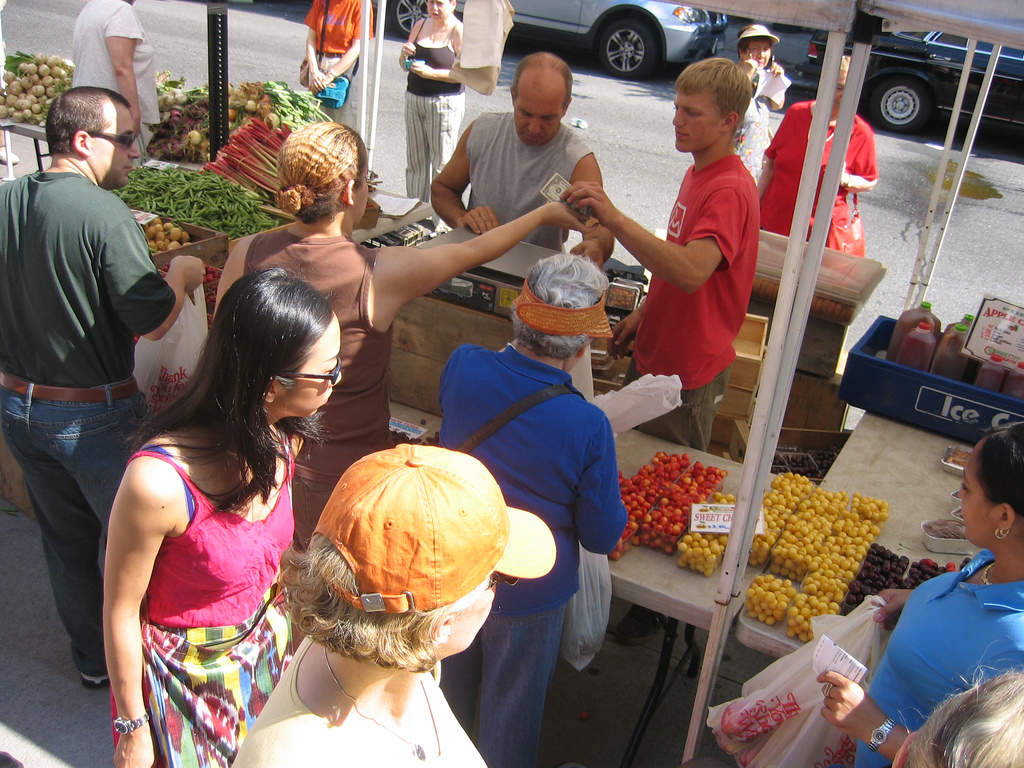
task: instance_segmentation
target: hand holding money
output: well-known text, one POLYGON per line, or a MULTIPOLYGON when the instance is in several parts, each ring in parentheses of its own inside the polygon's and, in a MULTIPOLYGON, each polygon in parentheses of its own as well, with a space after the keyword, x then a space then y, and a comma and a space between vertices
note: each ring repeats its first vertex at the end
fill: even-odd
POLYGON ((589 216, 594 216, 601 225, 611 228, 614 220, 620 213, 607 196, 600 183, 589 181, 582 181, 571 185, 563 193, 562 200, 574 210, 586 210, 589 216))
POLYGON ((572 187, 571 183, 560 174, 555 172, 541 188, 540 194, 547 199, 553 202, 562 202, 566 204, 571 208, 581 221, 585 221, 591 217, 592 213, 590 209, 584 206, 574 205, 564 199, 565 193, 572 187))

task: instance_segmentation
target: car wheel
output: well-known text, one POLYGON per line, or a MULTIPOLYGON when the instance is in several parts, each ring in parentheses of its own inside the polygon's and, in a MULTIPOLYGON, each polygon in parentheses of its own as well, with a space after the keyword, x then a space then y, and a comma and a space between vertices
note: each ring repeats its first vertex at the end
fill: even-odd
POLYGON ((598 55, 602 66, 615 77, 640 79, 649 77, 653 74, 661 62, 660 42, 656 34, 647 23, 641 20, 628 18, 614 21, 605 28, 599 38, 598 55))
POLYGON ((396 33, 400 33, 407 37, 411 30, 414 23, 419 19, 427 15, 426 0, 389 0, 387 11, 389 28, 396 33))
POLYGON ((913 77, 895 76, 883 80, 872 91, 870 99, 870 113, 877 127, 896 132, 914 132, 925 126, 932 117, 934 98, 927 84, 923 81, 913 77))

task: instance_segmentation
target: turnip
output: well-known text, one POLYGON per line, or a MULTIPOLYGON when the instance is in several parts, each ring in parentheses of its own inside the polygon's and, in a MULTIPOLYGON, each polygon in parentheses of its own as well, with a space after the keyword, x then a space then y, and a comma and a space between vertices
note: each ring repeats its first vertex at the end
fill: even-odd
POLYGON ((42 110, 41 104, 35 103, 30 106, 30 111, 34 114, 40 114, 42 110))
POLYGON ((52 66, 50 72, 50 73, 54 78, 59 79, 65 77, 66 73, 65 69, 60 66, 52 66))
POLYGON ((246 111, 250 113, 254 113, 258 110, 258 106, 255 100, 250 99, 246 102, 245 107, 246 111))
POLYGON ((24 111, 29 109, 30 103, 27 98, 19 98, 15 106, 17 110, 24 111))
POLYGON ((13 73, 9 71, 5 71, 3 74, 3 79, 6 85, 10 83, 17 77, 13 73))
POLYGON ((55 86, 50 86, 46 88, 45 94, 47 98, 54 98, 57 94, 57 90, 55 86))
POLYGON ((4 99, 6 106, 13 108, 16 106, 19 97, 17 95, 8 93, 4 99))
POLYGON ((202 134, 197 130, 193 130, 188 133, 187 139, 189 143, 193 146, 198 146, 202 142, 203 138, 202 134))
POLYGON ((46 58, 46 62, 51 68, 55 66, 61 66, 63 63, 63 59, 58 56, 51 56, 46 58))
POLYGON ((7 89, 9 93, 16 95, 20 95, 25 91, 21 84, 20 80, 12 80, 8 85, 7 89))
POLYGON ((26 76, 19 79, 20 84, 25 91, 29 90, 33 84, 30 78, 26 76))
POLYGON ((0 105, 0 119, 7 119, 10 113, 6 105, 0 105))
POLYGON ((37 73, 40 77, 44 77, 49 75, 50 71, 50 67, 45 63, 40 63, 37 69, 37 73))
POLYGON ((47 76, 42 77, 40 83, 44 88, 55 84, 56 80, 50 75, 45 75, 47 76))
POLYGON ((33 85, 31 89, 31 94, 36 97, 43 97, 45 94, 45 87, 41 85, 33 85))

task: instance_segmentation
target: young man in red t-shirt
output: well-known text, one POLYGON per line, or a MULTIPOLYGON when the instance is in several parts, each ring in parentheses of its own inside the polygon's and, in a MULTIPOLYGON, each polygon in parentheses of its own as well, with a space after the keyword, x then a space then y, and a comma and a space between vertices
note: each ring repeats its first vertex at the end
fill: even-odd
POLYGON ((685 175, 669 219, 667 241, 663 241, 615 208, 599 184, 576 183, 566 195, 567 201, 591 207, 599 221, 654 275, 646 302, 614 328, 613 351, 622 352, 635 335, 632 377, 645 374, 679 375, 683 388, 681 407, 640 427, 644 431, 702 450, 708 448, 713 420, 724 395, 734 354, 732 345, 746 314, 757 259, 759 210, 756 186, 734 151, 734 134, 751 98, 750 80, 738 65, 720 57, 691 64, 676 80, 674 128, 676 150, 691 153, 695 162, 685 175))

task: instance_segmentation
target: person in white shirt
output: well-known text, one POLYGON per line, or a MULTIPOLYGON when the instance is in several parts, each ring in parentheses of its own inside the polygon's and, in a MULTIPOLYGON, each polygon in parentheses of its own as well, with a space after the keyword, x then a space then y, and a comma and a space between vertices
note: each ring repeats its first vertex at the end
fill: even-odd
POLYGON ((73 86, 94 86, 107 88, 118 92, 129 102, 133 131, 142 138, 142 150, 153 133, 149 126, 160 121, 155 81, 156 69, 154 53, 133 7, 135 0, 88 0, 77 17, 73 32, 73 59, 76 66, 73 78, 73 86))

